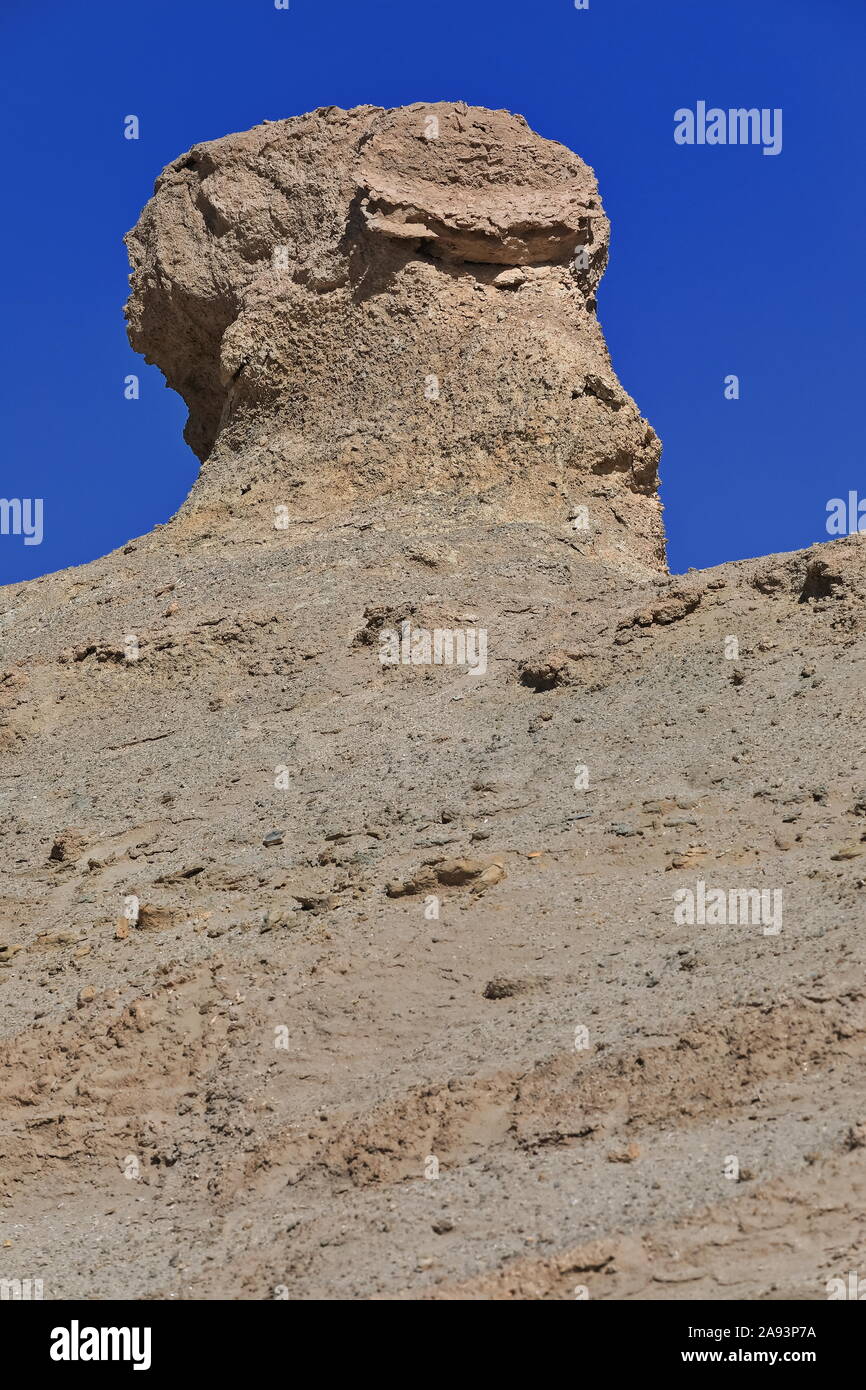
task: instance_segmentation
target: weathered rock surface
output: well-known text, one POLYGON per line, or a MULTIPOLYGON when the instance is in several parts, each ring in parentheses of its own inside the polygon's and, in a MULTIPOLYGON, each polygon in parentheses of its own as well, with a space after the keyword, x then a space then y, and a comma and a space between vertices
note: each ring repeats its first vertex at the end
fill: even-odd
POLYGON ((660 442, 615 377, 596 315, 596 289, 607 262, 609 229, 592 171, 572 152, 537 135, 517 116, 447 102, 390 110, 329 108, 193 147, 165 170, 128 243, 134 271, 128 314, 131 341, 186 399, 190 412, 186 437, 205 465, 185 510, 260 516, 263 505, 286 505, 294 519, 359 502, 393 508, 427 495, 457 494, 464 505, 482 497, 489 518, 559 516, 572 504, 587 505, 600 549, 655 569, 664 568, 664 542, 656 490, 660 442))
POLYGON ((133 236, 132 334, 187 398, 203 475, 178 518, 93 564, 0 590, 0 1217, 1 1277, 43 1278, 46 1298, 572 1298, 580 1285, 594 1298, 825 1298, 827 1281, 864 1267, 864 1011, 866 536, 674 578, 662 570, 654 441, 612 376, 591 303, 608 236, 591 174, 579 160, 506 114, 444 106, 318 113, 198 147, 166 171, 133 236), (379 661, 384 632, 413 627, 485 630, 487 669, 379 661), (687 922, 675 916, 675 893, 783 893, 779 932, 751 919, 687 922), (438 403, 416 389, 430 371, 442 379, 438 403), (281 238, 291 251, 287 270, 268 269, 281 238), (581 243, 591 250, 586 272, 571 268, 581 243))

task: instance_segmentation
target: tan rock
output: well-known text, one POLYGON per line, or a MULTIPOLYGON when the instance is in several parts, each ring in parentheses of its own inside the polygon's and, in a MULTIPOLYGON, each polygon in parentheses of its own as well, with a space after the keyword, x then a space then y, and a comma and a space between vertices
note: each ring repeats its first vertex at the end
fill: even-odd
POLYGON ((49 859, 54 862, 63 863, 72 863, 78 860, 83 853, 87 843, 86 837, 83 831, 75 827, 71 827, 58 834, 53 843, 49 855, 49 859))
MULTIPOLYGON (((134 272, 127 311, 131 344, 159 366, 190 407, 186 438, 204 464, 183 514, 202 525, 227 505, 258 520, 263 504, 292 503, 292 515, 304 516, 302 484, 314 482, 317 512, 348 500, 429 489, 475 494, 493 485, 502 515, 551 513, 559 503, 550 481, 592 492, 593 521, 611 520, 611 554, 658 572, 664 566, 664 544, 657 490, 658 439, 613 375, 596 314, 596 290, 607 261, 609 231, 593 173, 576 154, 533 133, 520 116, 442 101, 391 110, 329 108, 195 146, 168 166, 127 242, 134 272), (627 533, 614 521, 619 499, 630 499, 627 533), (250 466, 259 448, 273 461, 266 471, 250 466), (502 294, 522 286, 532 275, 532 294, 502 294)), ((603 553, 609 528, 600 527, 603 553)))
POLYGON ((625 1149, 619 1150, 608 1151, 607 1158, 609 1162, 627 1164, 634 1162, 640 1157, 641 1153, 640 1146, 632 1140, 625 1149))
POLYGON ((142 903, 139 907, 136 925, 139 930, 163 931, 175 926, 186 919, 187 914, 169 906, 142 903))

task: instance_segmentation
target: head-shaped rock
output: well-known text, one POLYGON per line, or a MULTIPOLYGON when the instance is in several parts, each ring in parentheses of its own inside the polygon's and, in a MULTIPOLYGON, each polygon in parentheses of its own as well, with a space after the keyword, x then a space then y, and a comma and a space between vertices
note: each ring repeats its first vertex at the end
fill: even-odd
POLYGON ((235 508, 265 501, 320 508, 395 494, 482 497, 501 514, 528 515, 570 503, 625 508, 630 553, 653 567, 663 565, 663 539, 656 491, 659 442, 615 378, 596 316, 596 289, 607 260, 608 228, 592 171, 568 149, 534 134, 519 115, 441 102, 391 110, 328 108, 198 146, 166 168, 127 243, 134 271, 127 312, 131 344, 159 367, 190 408, 185 438, 205 464, 186 508, 235 508))

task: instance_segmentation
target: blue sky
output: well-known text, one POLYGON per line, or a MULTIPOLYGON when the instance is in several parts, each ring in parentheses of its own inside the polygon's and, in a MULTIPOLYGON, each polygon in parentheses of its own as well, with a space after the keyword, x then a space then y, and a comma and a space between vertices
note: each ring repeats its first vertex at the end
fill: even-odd
POLYGON ((122 242, 164 165, 194 143, 321 106, 454 99, 522 112, 536 131, 569 145, 594 167, 613 228, 611 262, 600 293, 600 315, 618 375, 663 440, 662 488, 673 570, 799 547, 824 538, 827 499, 866 489, 861 422, 866 315, 863 263, 866 186, 862 150, 866 6, 859 0, 596 0, 579 12, 571 0, 444 0, 412 6, 404 0, 292 0, 286 12, 267 0, 164 0, 36 6, 29 0, 3 0, 0 36, 8 77, 0 103, 7 202, 0 229, 5 327, 0 339, 4 429, 0 497, 44 499, 44 542, 26 547, 21 536, 0 535, 0 582, 6 583, 95 558, 172 515, 194 481, 198 463, 181 438, 186 408, 127 345, 122 312, 129 271, 122 242), (753 146, 677 146, 674 111, 702 101, 717 107, 782 108, 784 148, 776 158, 753 146), (125 401, 122 382, 129 371, 141 375, 141 399, 125 401), (140 140, 122 138, 127 114, 140 117, 140 140), (740 400, 724 399, 727 375, 740 377, 740 400))

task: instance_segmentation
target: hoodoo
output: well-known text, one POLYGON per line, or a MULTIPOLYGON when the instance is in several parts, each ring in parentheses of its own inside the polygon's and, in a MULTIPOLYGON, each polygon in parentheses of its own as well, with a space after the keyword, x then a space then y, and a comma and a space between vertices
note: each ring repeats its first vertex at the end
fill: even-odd
POLYGON ((575 153, 532 132, 522 117, 451 102, 387 110, 327 108, 195 146, 166 169, 127 244, 134 269, 128 315, 131 344, 159 367, 190 408, 185 437, 204 463, 187 509, 246 513, 265 504, 288 505, 296 517, 380 496, 390 509, 420 494, 482 499, 491 517, 550 517, 573 505, 588 505, 592 535, 617 535, 617 554, 656 571, 664 568, 664 538, 656 489, 660 442, 616 378, 596 314, 596 290, 607 261, 609 230, 593 172, 575 153))

